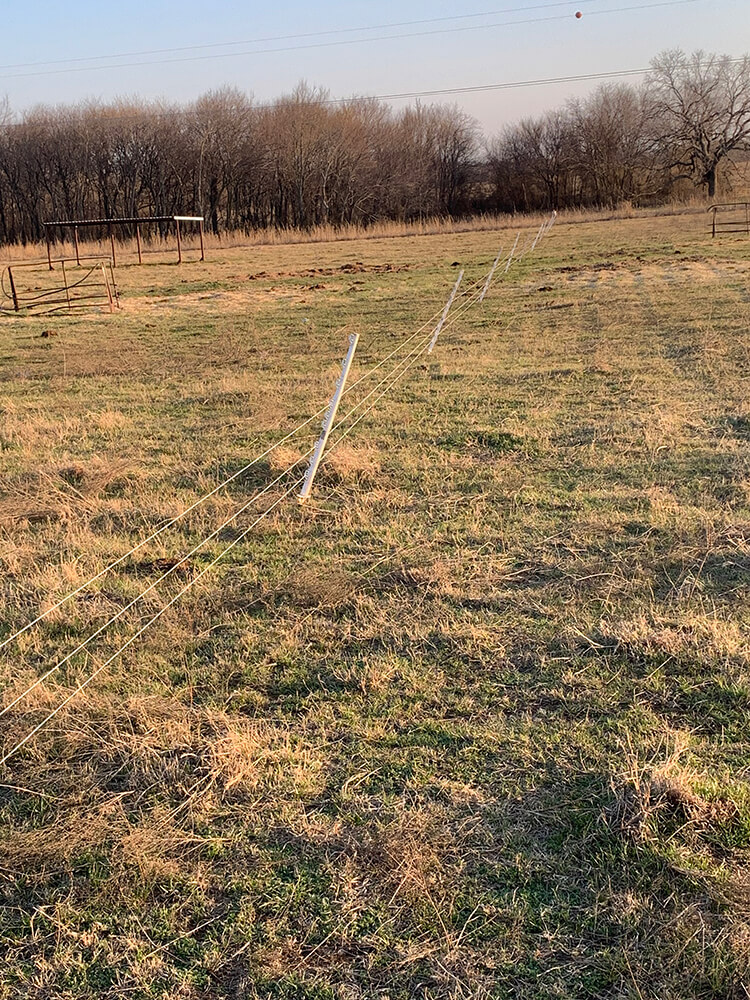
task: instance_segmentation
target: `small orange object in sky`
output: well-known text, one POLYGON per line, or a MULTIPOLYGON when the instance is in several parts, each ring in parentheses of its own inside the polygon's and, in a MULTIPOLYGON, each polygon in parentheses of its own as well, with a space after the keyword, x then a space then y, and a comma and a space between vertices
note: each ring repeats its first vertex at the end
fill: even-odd
POLYGON ((575 17, 579 19, 582 17, 582 13, 581 11, 577 11, 575 14, 575 17))

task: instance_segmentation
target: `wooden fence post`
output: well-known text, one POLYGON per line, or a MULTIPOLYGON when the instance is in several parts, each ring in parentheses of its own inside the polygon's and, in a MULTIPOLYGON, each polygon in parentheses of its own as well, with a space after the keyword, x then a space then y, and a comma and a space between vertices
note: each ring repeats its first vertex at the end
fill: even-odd
POLYGON ((17 313, 19 310, 19 304, 15 284, 13 277, 12 270, 10 266, 7 267, 11 289, 12 296, 14 307, 14 309, 17 313))

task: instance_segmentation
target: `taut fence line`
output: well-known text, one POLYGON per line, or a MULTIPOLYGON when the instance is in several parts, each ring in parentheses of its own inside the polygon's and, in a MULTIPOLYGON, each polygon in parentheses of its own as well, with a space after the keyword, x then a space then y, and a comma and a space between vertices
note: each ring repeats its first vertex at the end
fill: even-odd
MULTIPOLYGON (((163 582, 172 576, 209 542, 220 537, 221 532, 252 507, 254 503, 278 487, 283 490, 206 565, 170 598, 102 663, 92 657, 94 669, 18 741, 0 751, 0 767, 5 765, 79 694, 84 690, 152 625, 260 523, 302 486, 302 501, 309 493, 318 464, 327 460, 325 452, 330 431, 343 430, 328 448, 328 453, 338 446, 393 387, 433 348, 442 329, 455 323, 459 314, 484 299, 502 255, 498 254, 487 277, 478 280, 464 292, 463 301, 448 315, 459 288, 462 272, 451 293, 446 306, 346 388, 345 383, 357 343, 357 335, 352 335, 334 395, 329 405, 304 421, 262 454, 266 456, 325 412, 322 434, 317 443, 287 467, 265 486, 255 491, 252 496, 140 593, 0 709, 0 719, 64 666, 86 650, 91 642, 103 633, 163 582), (333 425, 339 401, 398 354, 402 354, 390 371, 333 425), (300 475, 300 465, 308 460, 307 474, 300 475), (412 345, 406 354, 401 353, 408 345, 412 345), (359 409, 356 419, 349 421, 359 409)), ((251 462, 91 578, 26 624, 0 642, 0 649, 14 641, 139 549, 257 463, 262 456, 257 456, 251 462)), ((526 252, 530 252, 555 221, 554 213, 548 223, 543 224, 526 252)), ((518 240, 518 236, 506 264, 506 273, 518 240)))

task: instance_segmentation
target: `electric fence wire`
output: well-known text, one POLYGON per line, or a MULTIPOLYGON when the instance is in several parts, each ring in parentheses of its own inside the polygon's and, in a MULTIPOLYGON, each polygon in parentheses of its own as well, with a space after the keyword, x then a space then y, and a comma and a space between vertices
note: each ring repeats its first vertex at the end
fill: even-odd
MULTIPOLYGON (((303 475, 234 539, 207 565, 149 619, 146 623, 103 663, 71 692, 37 725, 0 758, 0 765, 3 765, 82 691, 175 603, 201 579, 259 523, 303 482, 303 475)), ((196 552, 223 530, 258 499, 267 493, 313 452, 310 448, 306 453, 289 466, 274 480, 256 494, 192 550, 77 647, 40 677, 25 691, 0 711, 0 716, 4 714, 74 656, 182 565, 196 552)), ((391 371, 338 421, 334 429, 338 429, 371 397, 385 384, 385 387, 365 410, 329 446, 327 454, 334 450, 408 371, 428 349, 432 335, 425 337, 421 347, 413 348, 409 355, 399 360, 391 371)), ((481 279, 473 283, 475 290, 454 310, 445 326, 450 328, 468 307, 483 298, 483 293, 475 291, 480 284, 486 289, 485 280, 481 279)), ((544 235, 554 221, 554 215, 548 224, 541 226, 539 236, 544 235)), ((384 358, 376 368, 386 362, 384 358)), ((408 339, 413 340, 418 333, 408 339)))
MULTIPOLYGON (((31 739, 44 728, 53 718, 126 650, 138 638, 203 577, 256 526, 303 482, 304 476, 295 480, 289 488, 223 549, 220 553, 186 584, 143 625, 113 653, 90 674, 35 726, 0 757, 0 766, 4 765, 31 739)), ((91 635, 75 649, 41 676, 23 693, 3 709, 2 715, 25 697, 84 648, 177 569, 205 544, 222 531, 254 502, 267 493, 312 453, 311 449, 288 467, 271 483, 245 504, 189 553, 91 635)), ((328 447, 327 455, 338 446, 416 362, 429 345, 429 338, 425 338, 421 349, 413 351, 411 356, 400 360, 391 372, 334 426, 338 428, 371 396, 384 384, 389 382, 365 411, 328 447), (394 377, 394 373, 401 366, 401 371, 394 377)))
MULTIPOLYGON (((8 636, 0 642, 0 651, 46 618, 149 543, 157 538, 220 491, 244 475, 265 458, 326 412, 327 406, 323 406, 280 439, 234 473, 161 526, 156 530, 48 608, 31 621, 8 636)), ((418 330, 403 341, 392 351, 345 389, 345 396, 379 369, 431 324, 440 314, 439 309, 418 330)), ((0 710, 1 716, 5 710, 0 710)))
MULTIPOLYGON (((314 421, 325 413, 327 406, 323 406, 317 411, 287 434, 253 459, 138 543, 73 590, 25 625, 0 641, 0 651, 46 618, 149 543, 157 538, 213 496, 248 472, 252 468, 314 421)), ((412 334, 406 338, 388 354, 359 377, 345 389, 344 395, 350 393, 417 337, 440 316, 440 308, 412 334)), ((4 713, 5 709, 1 709, 0 716, 4 713)))
MULTIPOLYGON (((95 575, 47 609, 33 620, 0 642, 0 651, 6 646, 46 618, 141 548, 161 534, 222 489, 244 474, 260 461, 325 412, 326 407, 321 407, 318 411, 243 467, 196 501, 116 560, 110 563, 95 575)), ((422 326, 362 375, 346 389, 344 395, 352 391, 412 341, 440 315, 439 309, 422 326)), ((13 701, 0 710, 0 717, 17 702, 13 701)), ((468 288, 477 287, 481 282, 480 278, 468 288)))
MULTIPOLYGON (((322 407, 314 414, 246 465, 166 523, 156 531, 100 571, 92 577, 0 643, 0 650, 29 630, 67 602, 148 543, 157 537, 178 521, 230 483, 238 478, 269 454, 322 414, 326 408, 322 407)), ((403 341, 398 346, 360 377, 346 389, 344 395, 352 391, 363 381, 370 376, 426 329, 440 313, 437 311, 414 333, 403 341)), ((15 701, 0 710, 0 717, 15 703, 15 701)), ((480 278, 473 286, 480 283, 480 278)))

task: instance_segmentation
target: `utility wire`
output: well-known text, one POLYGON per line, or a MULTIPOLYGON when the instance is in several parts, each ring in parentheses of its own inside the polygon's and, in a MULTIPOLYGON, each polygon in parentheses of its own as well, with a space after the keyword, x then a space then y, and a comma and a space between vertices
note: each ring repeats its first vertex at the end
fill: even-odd
MULTIPOLYGON (((319 37, 413 26, 451 21, 467 20, 526 11, 571 6, 571 0, 555 0, 555 2, 526 5, 471 13, 343 28, 337 28, 315 31, 200 44, 175 47, 132 51, 91 56, 0 65, 0 70, 30 68, 39 66, 66 65, 74 63, 100 61, 135 57, 147 55, 156 55, 221 48, 233 46, 259 44, 269 42, 319 37)), ((601 2, 601 0, 583 0, 583 3, 601 2)))
MULTIPOLYGON (((544 17, 502 21, 479 25, 463 25, 446 28, 437 28, 414 32, 372 36, 367 38, 338 40, 227 53, 216 53, 146 61, 126 62, 93 67, 75 67, 53 70, 36 70, 22 73, 2 74, 0 79, 15 79, 112 69, 162 65, 285 52, 337 47, 366 43, 451 34, 530 24, 538 24, 569 19, 571 15, 552 15, 544 17)), ((657 0, 657 2, 619 7, 589 12, 588 16, 598 16, 664 7, 682 6, 701 2, 705 0, 657 0)))
MULTIPOLYGON (((588 82, 641 76, 650 72, 650 66, 619 70, 593 73, 502 82, 490 84, 392 93, 376 95, 318 99, 307 102, 310 106, 349 106, 380 101, 415 99, 424 97, 447 96, 499 91, 580 82, 588 82)), ((105 114, 97 116, 97 121, 146 122, 155 119, 170 119, 194 115, 194 108, 175 108, 162 112, 146 111, 142 114, 105 114)), ((35 121, 8 122, 3 128, 37 128, 35 121)), ((272 102, 251 104, 250 110, 267 110, 277 106, 272 102)), ((735 65, 745 62, 745 57, 728 60, 730 64, 735 65)), ((699 0, 688 0, 688 2, 699 2, 699 0)))

